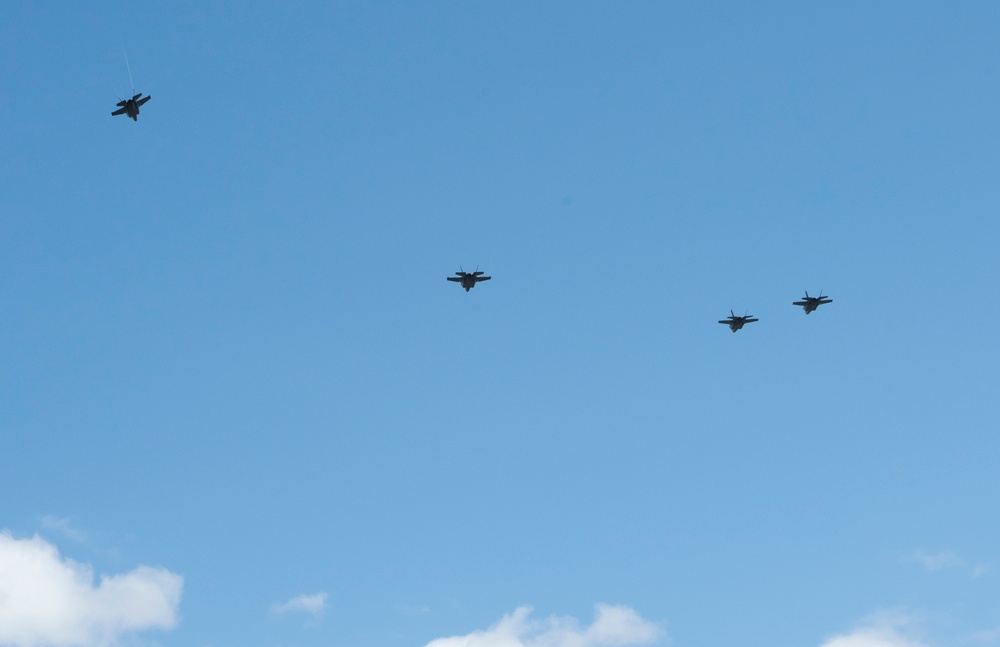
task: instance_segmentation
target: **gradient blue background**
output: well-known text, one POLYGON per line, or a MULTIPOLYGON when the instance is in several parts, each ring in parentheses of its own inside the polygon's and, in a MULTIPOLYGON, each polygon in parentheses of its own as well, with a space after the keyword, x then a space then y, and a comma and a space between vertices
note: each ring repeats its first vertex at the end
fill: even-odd
POLYGON ((0 13, 0 525, 23 537, 39 531, 69 556, 111 574, 154 563, 186 577, 178 628, 146 636, 164 645, 411 645, 488 626, 520 604, 587 621, 596 602, 624 604, 665 625, 675 646, 813 646, 874 612, 891 608, 922 618, 929 641, 940 646, 1000 625, 998 376, 1000 151, 1000 4, 923 2, 633 2, 3 3, 0 13), (274 616, 270 606, 318 590, 330 594, 323 617, 274 616), (138 91, 152 94, 136 123, 108 115, 129 89, 123 47, 138 91), (494 277, 468 294, 443 278, 478 265, 494 277), (915 553, 955 552, 967 566, 927 572, 915 553), (807 317, 790 302, 821 288, 836 301, 807 317), (736 335, 716 323, 733 308, 761 318, 736 335), (69 519, 86 541, 42 529, 44 515, 69 519))

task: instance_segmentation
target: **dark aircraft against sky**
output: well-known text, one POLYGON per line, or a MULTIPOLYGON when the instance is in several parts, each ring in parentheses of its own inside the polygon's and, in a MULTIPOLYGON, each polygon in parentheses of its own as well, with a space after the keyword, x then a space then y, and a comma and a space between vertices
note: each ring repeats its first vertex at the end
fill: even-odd
POLYGON ((832 303, 832 299, 828 299, 826 296, 810 297, 806 291, 802 301, 793 302, 793 305, 803 307, 807 315, 811 312, 817 309, 820 305, 832 303))
POLYGON ((137 117, 140 112, 140 107, 148 101, 151 97, 147 95, 146 97, 142 98, 142 93, 135 93, 134 83, 132 77, 127 55, 123 48, 123 54, 126 64, 133 95, 130 99, 121 100, 116 105, 120 108, 112 113, 112 116, 125 114, 134 121, 137 121, 137 117))
POLYGON ((717 323, 728 325, 734 333, 741 329, 747 323, 757 322, 759 320, 751 315, 746 314, 743 316, 738 316, 734 315, 731 309, 731 315, 725 320, 721 320, 717 323))
POLYGON ((450 277, 446 277, 448 281, 460 283, 467 293, 471 288, 475 287, 476 283, 478 282, 490 280, 491 276, 481 276, 486 272, 478 271, 478 265, 476 271, 469 273, 465 272, 460 266, 460 271, 455 273, 458 276, 450 277))
MULTIPOLYGON (((150 100, 151 96, 142 97, 142 93, 136 93, 131 98, 123 100, 116 104, 118 109, 111 113, 114 116, 125 114, 135 122, 140 112, 140 107, 150 100)), ((468 292, 479 282, 491 280, 492 276, 483 276, 485 272, 478 270, 478 266, 474 272, 465 272, 462 268, 452 276, 446 277, 447 281, 459 283, 468 292)), ((794 305, 803 307, 807 315, 822 305, 832 303, 832 299, 828 299, 825 295, 810 297, 806 291, 802 301, 793 302, 794 305)), ((728 319, 718 321, 718 323, 727 325, 734 333, 741 329, 746 324, 760 321, 751 315, 736 316, 731 309, 728 319)), ((129 75, 131 81, 131 73, 129 69, 129 75)))
POLYGON ((148 96, 141 98, 143 93, 138 93, 129 99, 120 101, 117 105, 119 109, 111 113, 114 116, 124 114, 136 121, 140 111, 140 107, 146 103, 152 97, 148 96))

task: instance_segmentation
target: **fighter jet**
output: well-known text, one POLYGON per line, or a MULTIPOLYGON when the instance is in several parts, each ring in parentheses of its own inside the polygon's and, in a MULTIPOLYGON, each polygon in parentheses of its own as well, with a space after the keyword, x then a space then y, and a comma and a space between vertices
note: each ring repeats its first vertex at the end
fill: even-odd
POLYGON ((738 316, 734 315, 731 309, 731 315, 725 320, 721 320, 717 323, 728 325, 732 331, 734 333, 741 329, 745 324, 760 321, 751 315, 738 316))
POLYGON ((477 269, 472 273, 466 273, 460 266, 460 271, 455 273, 458 276, 450 277, 446 277, 448 281, 458 282, 467 292, 476 285, 477 282, 486 281, 492 278, 489 276, 480 276, 484 274, 484 271, 479 271, 477 265, 477 269))
POLYGON ((136 121, 140 111, 140 106, 144 105, 151 97, 149 96, 142 98, 142 92, 134 95, 131 99, 123 100, 116 104, 120 109, 110 113, 114 116, 124 114, 136 121))
POLYGON ((826 296, 810 297, 806 290, 804 299, 801 301, 793 302, 793 305, 803 307, 806 315, 815 310, 821 305, 829 303, 832 303, 832 299, 828 299, 826 296))

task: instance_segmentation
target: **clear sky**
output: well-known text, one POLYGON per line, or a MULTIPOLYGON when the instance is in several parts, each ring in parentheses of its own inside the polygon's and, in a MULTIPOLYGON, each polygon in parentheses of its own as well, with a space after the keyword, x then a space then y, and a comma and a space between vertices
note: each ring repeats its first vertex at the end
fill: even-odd
POLYGON ((626 647, 940 647, 1000 645, 999 432, 1000 5, 995 2, 340 2, 0 2, 0 645, 159 645, 163 647, 626 647), (124 50, 137 91, 152 95, 136 122, 109 114, 131 89, 124 50), (467 293, 444 277, 478 266, 494 278, 467 293), (806 290, 835 299, 808 316, 790 304, 806 290), (735 335, 716 322, 732 310, 760 318, 735 335))

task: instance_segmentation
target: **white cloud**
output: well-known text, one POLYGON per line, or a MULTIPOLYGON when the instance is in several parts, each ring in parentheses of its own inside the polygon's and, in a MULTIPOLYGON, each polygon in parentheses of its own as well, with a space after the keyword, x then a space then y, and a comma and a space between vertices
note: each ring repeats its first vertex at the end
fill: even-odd
POLYGON ((395 609, 397 613, 408 616, 420 616, 429 614, 431 611, 431 607, 424 605, 410 605, 404 604, 402 605, 397 605, 395 609))
POLYGON ((487 630, 474 632, 466 635, 435 639, 424 647, 621 647, 654 643, 665 633, 659 625, 644 620, 630 607, 599 604, 596 608, 596 618, 589 627, 581 628, 578 621, 573 618, 552 616, 543 620, 533 620, 529 619, 532 609, 528 607, 520 607, 487 630))
POLYGON ((169 629, 174 627, 184 579, 164 569, 141 566, 124 575, 101 576, 99 584, 95 587, 92 567, 60 556, 56 547, 36 535, 30 539, 16 539, 6 530, 0 533, 0 645, 19 647, 105 647, 116 642, 122 634, 148 629, 169 629))
POLYGON ((995 629, 976 632, 969 636, 968 642, 979 644, 991 645, 1000 643, 1000 627, 993 628, 995 629))
POLYGON ((299 611, 315 615, 321 614, 325 608, 327 597, 327 593, 321 592, 311 595, 301 595, 293 598, 282 604, 276 605, 271 608, 273 612, 281 614, 294 611, 299 611))
POLYGON ((823 643, 821 647, 926 647, 925 643, 904 635, 904 631, 911 623, 909 619, 895 614, 882 614, 873 617, 864 625, 849 633, 832 637, 823 643))
POLYGON ((53 515, 45 515, 41 520, 41 524, 44 529, 61 533, 68 538, 84 544, 87 540, 86 534, 74 526, 69 518, 58 517, 53 515))
POLYGON ((993 570, 993 565, 990 563, 982 563, 974 566, 972 570, 972 578, 977 579, 987 574, 993 570))
POLYGON ((911 555, 911 559, 922 565, 927 571, 937 571, 949 568, 957 568, 965 565, 965 561, 951 550, 948 550, 933 554, 928 554, 916 549, 911 555))

